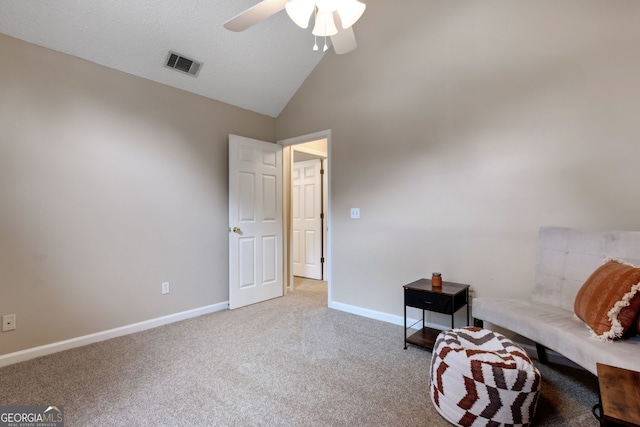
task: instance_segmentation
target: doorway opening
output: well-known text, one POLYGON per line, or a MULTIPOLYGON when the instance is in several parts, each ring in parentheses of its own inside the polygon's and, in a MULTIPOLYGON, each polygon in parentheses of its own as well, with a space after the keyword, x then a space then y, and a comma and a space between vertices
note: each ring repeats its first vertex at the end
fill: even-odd
POLYGON ((293 291, 295 284, 303 280, 321 280, 327 282, 328 302, 331 302, 331 286, 330 282, 331 272, 331 248, 330 181, 330 149, 331 131, 327 130, 277 142, 283 146, 283 173, 284 259, 284 293, 293 291))
POLYGON ((315 142, 293 146, 291 204, 291 218, 292 222, 291 235, 292 244, 291 249, 292 271, 294 276, 311 279, 320 280, 324 279, 325 241, 324 207, 326 203, 324 175, 326 159, 326 155, 311 154, 304 150, 308 144, 324 143, 324 141, 315 142))

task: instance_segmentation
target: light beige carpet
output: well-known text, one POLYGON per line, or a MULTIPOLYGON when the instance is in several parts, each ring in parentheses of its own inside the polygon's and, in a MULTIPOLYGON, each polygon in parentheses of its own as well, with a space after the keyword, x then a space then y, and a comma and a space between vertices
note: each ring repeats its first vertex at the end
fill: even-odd
MULTIPOLYGON (((414 347, 404 350, 402 327, 328 309, 325 282, 304 281, 288 296, 236 310, 216 313, 32 360, 0 369, 0 405, 64 405, 66 426, 448 426, 430 403, 427 386, 430 352, 414 347)), ((539 366, 543 377, 542 393, 536 417, 536 426, 598 426, 589 409, 597 400, 597 381, 588 372, 557 365, 539 366)))

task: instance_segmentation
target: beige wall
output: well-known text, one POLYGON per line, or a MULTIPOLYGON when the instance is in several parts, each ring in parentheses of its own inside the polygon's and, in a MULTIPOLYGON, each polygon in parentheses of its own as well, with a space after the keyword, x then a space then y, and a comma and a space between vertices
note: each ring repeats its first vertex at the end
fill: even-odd
POLYGON ((0 73, 0 314, 17 314, 17 330, 0 334, 0 355, 213 304, 228 301, 227 139, 229 132, 264 140, 275 141, 275 119, 190 94, 0 35, 0 52, 3 58, 0 73), (171 282, 171 294, 164 296, 160 292, 162 281, 171 282))
POLYGON ((276 120, 278 140, 331 128, 333 248, 333 302, 399 316, 402 312, 402 284, 441 270, 445 279, 472 284, 478 296, 528 297, 530 291, 538 227, 545 225, 640 230, 640 198, 638 194, 640 146, 640 2, 629 0, 609 2, 567 0, 454 2, 441 0, 369 1, 364 17, 354 26, 359 48, 345 56, 327 55, 276 120), (361 220, 349 220, 350 207, 361 208, 361 220))
POLYGON ((327 139, 325 138, 300 144, 293 146, 297 150, 303 150, 307 149, 322 155, 322 154, 326 157, 327 152, 328 154, 327 139))
POLYGON ((17 314, 18 330, 0 334, 0 355, 216 303, 227 301, 227 134, 234 133, 263 140, 285 139, 331 128, 333 302, 399 316, 402 312, 401 285, 438 269, 449 280, 472 283, 478 295, 528 296, 530 288, 537 230, 543 224, 640 230, 640 199, 637 194, 640 129, 636 115, 640 108, 640 4, 635 0, 607 2, 565 0, 454 2, 442 0, 368 1, 367 11, 355 28, 359 49, 345 56, 327 55, 277 120, 186 93, 0 35, 0 51, 5 59, 0 68, 0 314, 17 314), (361 220, 349 220, 349 207, 361 207, 361 220), (161 296, 159 284, 171 281, 171 295, 161 296))

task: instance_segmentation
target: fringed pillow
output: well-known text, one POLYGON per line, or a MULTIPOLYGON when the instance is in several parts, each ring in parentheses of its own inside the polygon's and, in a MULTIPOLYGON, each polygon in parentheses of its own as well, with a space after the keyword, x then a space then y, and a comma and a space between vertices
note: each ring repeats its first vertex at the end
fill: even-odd
POLYGON ((576 296, 574 304, 574 311, 578 318, 585 322, 592 332, 592 338, 601 341, 607 341, 622 337, 628 329, 632 327, 638 316, 640 309, 640 268, 609 258, 605 263, 593 272, 580 289, 576 296))

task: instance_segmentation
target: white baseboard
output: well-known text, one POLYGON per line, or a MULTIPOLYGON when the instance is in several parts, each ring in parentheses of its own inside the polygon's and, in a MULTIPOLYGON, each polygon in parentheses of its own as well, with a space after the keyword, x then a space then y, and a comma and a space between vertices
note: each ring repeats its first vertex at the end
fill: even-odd
POLYGON ((229 305, 228 301, 220 303, 198 308, 153 319, 104 331, 32 348, 15 352, 0 356, 0 368, 6 366, 35 358, 78 347, 150 329, 172 323, 228 309, 229 305))
MULTIPOLYGON (((367 309, 360 307, 333 301, 329 305, 330 308, 365 317, 397 325, 404 326, 404 317, 383 312, 367 309)), ((441 330, 448 330, 452 327, 443 325, 426 322, 425 326, 441 330)), ((407 327, 410 327, 420 321, 420 325, 416 325, 416 329, 420 329, 422 325, 421 324, 422 319, 417 319, 407 318, 407 327)))
MULTIPOLYGON (((330 308, 373 319, 402 326, 404 326, 404 317, 368 309, 360 307, 331 301, 328 308, 330 308)), ((547 349, 547 357, 549 362, 552 363, 577 368, 584 369, 556 352, 547 349)), ((525 343, 517 342, 528 353, 530 357, 537 360, 537 353, 535 345, 525 343)), ((421 324, 422 319, 413 319, 407 318, 407 328, 415 324, 415 329, 419 329, 422 325, 421 324)), ((452 327, 443 325, 430 323, 426 322, 425 326, 441 330, 448 330, 452 327)))

